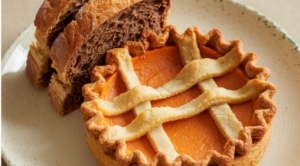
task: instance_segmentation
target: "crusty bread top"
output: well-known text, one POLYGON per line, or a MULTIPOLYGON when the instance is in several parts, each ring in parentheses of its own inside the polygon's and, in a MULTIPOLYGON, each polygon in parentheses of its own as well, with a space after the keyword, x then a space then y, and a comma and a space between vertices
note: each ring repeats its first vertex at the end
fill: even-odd
MULTIPOLYGON (((62 81, 67 84, 70 84, 69 80, 67 80, 66 75, 68 65, 75 51, 79 49, 84 42, 84 41, 89 39, 94 34, 92 34, 98 27, 104 23, 109 19, 118 14, 123 10, 139 2, 146 1, 144 0, 90 0, 85 6, 80 9, 76 15, 76 17, 64 30, 64 32, 59 35, 53 44, 51 51, 50 57, 52 58, 53 62, 52 66, 55 68, 58 73, 61 80, 62 81)), ((168 24, 165 18, 164 27, 168 24)))
POLYGON ((79 30, 80 33, 85 36, 87 35, 94 30, 100 25, 120 12, 124 9, 125 9, 143 0, 92 0, 88 3, 77 13, 76 18, 78 25, 80 25, 79 30))
POLYGON ((44 38, 47 38, 53 27, 54 26, 56 25, 62 12, 73 0, 45 0, 39 9, 35 18, 34 23, 38 30, 44 38))

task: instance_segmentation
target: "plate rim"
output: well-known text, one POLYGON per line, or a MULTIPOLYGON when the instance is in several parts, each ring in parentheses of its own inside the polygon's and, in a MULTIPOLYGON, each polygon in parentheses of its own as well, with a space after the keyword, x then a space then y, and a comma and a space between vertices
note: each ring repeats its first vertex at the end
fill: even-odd
MULTIPOLYGON (((1 59, 1 72, 3 69, 12 52, 16 47, 19 42, 22 41, 23 37, 32 29, 30 28, 35 28, 34 23, 30 23, 21 33, 17 36, 9 47, 4 54, 4 55, 1 59)), ((2 76, 2 71, 1 73, 2 76)))
MULTIPOLYGON (((3 69, 6 64, 6 63, 11 55, 12 51, 15 50, 15 49, 20 42, 29 31, 33 28, 35 28, 34 24, 32 23, 30 23, 14 40, 7 50, 6 51, 4 55, 1 59, 1 78, 2 80, 3 73, 3 69)), ((12 166, 13 164, 7 155, 8 155, 5 150, 4 145, 2 143, 2 137, 3 135, 1 133, 1 158, 3 159, 7 166, 12 166)), ((2 117, 1 119, 1 129, 2 127, 2 117)), ((2 113, 2 110, 1 111, 2 113)))
MULTIPOLYGON (((295 48, 294 48, 297 52, 300 57, 300 48, 297 42, 296 43, 289 34, 289 33, 282 28, 275 22, 270 19, 268 18, 270 17, 268 17, 251 6, 244 3, 242 3, 237 0, 225 0, 227 1, 240 6, 243 7, 249 11, 253 12, 253 13, 258 15, 259 16, 265 21, 266 21, 275 27, 275 29, 284 34, 288 40, 289 40, 290 44, 294 45, 295 48)), ((219 0, 221 1, 223 0, 219 0)))
MULTIPOLYGON (((243 7, 250 12, 261 17, 263 21, 266 21, 275 27, 273 28, 277 30, 281 33, 286 36, 286 37, 289 41, 291 45, 293 45, 295 50, 300 57, 300 48, 298 44, 299 43, 296 43, 288 33, 287 31, 286 31, 282 28, 275 22, 270 20, 269 17, 258 11, 254 8, 251 6, 244 3, 238 2, 238 0, 226 0, 224 1, 230 2, 235 5, 241 7, 243 7)), ((14 40, 7 50, 5 51, 4 55, 1 59, 1 75, 3 75, 3 69, 6 64, 6 63, 11 55, 12 52, 28 32, 33 28, 35 29, 34 23, 30 23, 14 40)), ((8 166, 12 166, 14 164, 13 163, 9 161, 12 159, 8 159, 6 151, 4 149, 3 143, 1 146, 1 156, 2 158, 8 166)), ((1 143, 2 141, 2 135, 1 137, 1 143)), ((224 0, 220 0, 221 2, 224 0)))

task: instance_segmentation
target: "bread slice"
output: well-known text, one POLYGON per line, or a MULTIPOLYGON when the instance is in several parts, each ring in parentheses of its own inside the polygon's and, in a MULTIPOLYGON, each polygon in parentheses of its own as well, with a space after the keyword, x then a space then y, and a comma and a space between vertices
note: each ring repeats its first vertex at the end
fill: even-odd
POLYGON ((126 41, 138 41, 142 39, 141 33, 147 29, 151 30, 157 34, 161 34, 163 30, 167 25, 167 18, 169 14, 171 0, 91 0, 80 9, 75 18, 64 30, 58 37, 53 44, 50 56, 52 60, 52 66, 58 72, 52 76, 49 88, 48 97, 53 105, 60 115, 65 115, 79 107, 83 100, 81 89, 84 84, 89 83, 89 79, 92 68, 96 65, 103 64, 106 51, 118 47, 122 47, 126 41))
POLYGON ((77 11, 89 0, 45 0, 41 6, 36 16, 34 23, 36 27, 35 36, 37 41, 30 46, 30 50, 28 54, 27 64, 26 69, 26 73, 37 88, 44 88, 48 86, 50 79, 52 74, 55 70, 51 68, 50 49, 54 41, 57 37, 63 30, 74 18, 77 11))

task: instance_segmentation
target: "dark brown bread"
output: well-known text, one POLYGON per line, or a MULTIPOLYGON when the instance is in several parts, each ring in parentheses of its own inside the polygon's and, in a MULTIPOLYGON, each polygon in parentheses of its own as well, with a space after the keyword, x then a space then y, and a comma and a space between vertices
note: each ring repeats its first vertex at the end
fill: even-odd
POLYGON ((75 19, 75 15, 77 12, 88 0, 45 0, 41 6, 36 16, 34 23, 36 27, 35 37, 38 41, 30 46, 30 50, 28 54, 27 65, 26 70, 27 74, 31 80, 37 88, 44 88, 48 86, 51 76, 54 71, 51 67, 51 60, 49 56, 51 47, 54 41, 57 37, 70 22, 75 19))
POLYGON ((170 0, 90 0, 77 14, 75 20, 70 23, 53 43, 50 56, 53 61, 52 65, 58 73, 53 76, 49 87, 49 91, 48 95, 51 102, 59 113, 59 114, 64 115, 79 107, 83 100, 81 89, 83 85, 89 82, 91 70, 95 65, 103 64, 105 54, 107 50, 118 47, 122 47, 126 41, 137 41, 142 38, 141 33, 148 28, 158 34, 162 33, 167 24, 166 20, 169 14, 170 4, 170 0))

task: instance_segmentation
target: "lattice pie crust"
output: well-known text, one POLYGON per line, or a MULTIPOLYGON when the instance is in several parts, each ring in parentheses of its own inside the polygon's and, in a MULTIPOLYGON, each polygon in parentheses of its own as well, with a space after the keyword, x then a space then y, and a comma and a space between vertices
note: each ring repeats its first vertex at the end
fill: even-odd
POLYGON ((85 85, 82 89, 85 100, 81 107, 86 129, 86 134, 89 146, 100 163, 104 165, 128 165, 135 163, 142 165, 207 165, 211 164, 224 165, 255 165, 262 155, 268 143, 271 127, 271 122, 276 112, 276 107, 272 100, 276 90, 274 85, 266 81, 270 75, 270 71, 266 68, 256 66, 259 57, 254 53, 243 53, 241 41, 235 40, 226 43, 220 30, 215 29, 204 35, 195 27, 188 28, 185 33, 180 35, 174 26, 168 26, 160 37, 149 31, 143 32, 143 41, 138 43, 134 42, 127 42, 123 48, 114 49, 107 52, 105 66, 98 66, 94 68, 91 78, 92 83, 85 85), (213 150, 207 152, 201 161, 196 161, 187 155, 177 153, 167 135, 163 130, 162 123, 190 117, 198 114, 207 109, 222 134, 227 141, 223 155, 213 150), (159 48, 173 42, 179 47, 179 51, 184 67, 171 81, 156 89, 141 85, 133 69, 131 57, 142 54, 150 48, 159 48), (196 99, 178 108, 163 107, 159 108, 151 108, 150 100, 155 100, 167 98, 182 93, 196 84, 203 93, 196 99), (212 78, 226 74, 238 66, 242 67, 251 80, 243 87, 237 90, 229 90, 218 87, 212 78), (105 84, 105 77, 119 71, 128 91, 108 101, 99 98, 99 93, 105 84), (243 126, 235 116, 228 105, 242 103, 257 98, 261 109, 255 111, 253 116, 254 126, 243 126), (147 161, 143 153, 138 151, 126 154, 126 141, 137 139, 144 135, 147 136, 157 154, 153 161, 147 161), (137 118, 125 127, 115 126, 103 126, 103 116, 116 116, 131 110, 137 118), (224 55, 216 60, 210 59, 202 59, 198 45, 205 45, 224 55), (255 145, 252 139, 259 140, 255 145), (235 157, 236 153, 242 156, 235 157))

